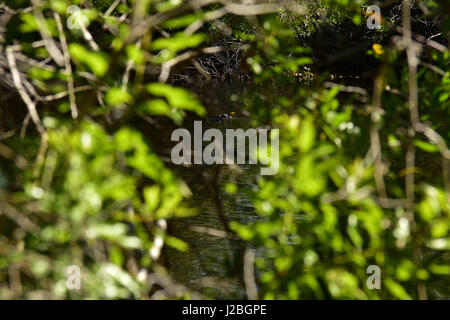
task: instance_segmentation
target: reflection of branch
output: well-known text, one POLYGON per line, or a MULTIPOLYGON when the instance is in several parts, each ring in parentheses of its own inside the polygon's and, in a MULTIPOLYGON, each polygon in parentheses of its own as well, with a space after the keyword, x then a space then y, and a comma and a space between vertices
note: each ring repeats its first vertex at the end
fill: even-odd
MULTIPOLYGON (((188 288, 181 284, 176 282, 167 276, 157 270, 156 272, 149 275, 148 278, 148 283, 151 287, 153 284, 157 284, 163 288, 163 289, 157 291, 150 299, 158 300, 170 297, 181 297, 185 295, 189 295, 191 299, 199 300, 204 298, 200 293, 194 292, 188 288)), ((161 269, 160 267, 155 269, 161 269)))
POLYGON ((244 258, 244 280, 247 296, 249 300, 258 300, 258 294, 254 270, 255 253, 253 249, 248 249, 245 251, 244 258))
POLYGON ((221 167, 220 165, 217 165, 216 168, 213 187, 214 187, 214 197, 215 203, 219 218, 221 221, 226 231, 230 233, 233 233, 231 229, 229 228, 227 219, 224 213, 222 203, 220 197, 220 187, 219 182, 221 167))
POLYGON ((202 233, 221 238, 228 238, 237 240, 240 238, 235 237, 235 236, 224 231, 208 227, 197 226, 193 226, 189 229, 195 232, 202 233))

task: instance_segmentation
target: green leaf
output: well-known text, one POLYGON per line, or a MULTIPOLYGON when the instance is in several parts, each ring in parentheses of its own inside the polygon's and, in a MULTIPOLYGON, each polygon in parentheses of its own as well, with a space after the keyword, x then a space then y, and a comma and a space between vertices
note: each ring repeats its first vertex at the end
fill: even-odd
POLYGON ((448 92, 444 92, 440 94, 439 98, 439 102, 443 102, 447 100, 449 96, 449 93, 448 92))
POLYGON ((160 187, 157 185, 152 185, 154 186, 146 187, 144 190, 144 198, 145 200, 147 213, 152 213, 157 207, 159 202, 160 194, 160 187))
POLYGON ((440 275, 450 275, 450 265, 445 265, 432 264, 429 268, 432 273, 440 275))
POLYGON ((431 144, 430 143, 419 140, 415 139, 417 140, 414 140, 414 145, 423 150, 430 153, 439 152, 439 148, 435 145, 431 144))
POLYGON ((80 44, 76 43, 69 44, 69 51, 72 57, 75 62, 82 63, 86 64, 93 73, 98 76, 101 77, 106 74, 109 67, 109 63, 107 55, 103 53, 99 52, 94 52, 88 51, 85 47, 80 44))
POLYGON ((110 198, 116 201, 119 201, 129 199, 133 197, 135 191, 134 179, 130 176, 114 175, 104 181, 106 182, 101 189, 102 196, 106 198, 110 198))
POLYGON ((415 266, 413 262, 407 259, 403 259, 396 269, 396 274, 397 278, 401 281, 408 281, 411 277, 415 269, 415 266))
POLYGON ((32 67, 28 72, 30 77, 34 79, 41 80, 47 80, 51 79, 54 75, 55 73, 52 71, 45 69, 44 69, 37 67, 32 67))
POLYGON ((52 0, 50 3, 51 8, 58 12, 59 13, 64 15, 65 13, 66 15, 68 5, 66 1, 62 0, 52 0))
POLYGON ((206 111, 194 94, 187 90, 182 88, 174 87, 170 85, 163 83, 152 83, 148 84, 146 88, 148 92, 156 96, 165 97, 171 106, 178 108, 183 109, 197 113, 200 117, 206 115, 206 111))
POLYGON ((129 249, 142 249, 142 240, 139 238, 135 236, 124 236, 126 237, 122 237, 118 242, 118 244, 124 248, 129 249))
POLYGON ((296 59, 296 61, 295 61, 297 66, 305 65, 310 64, 312 63, 312 59, 309 57, 303 57, 296 59))
POLYGON ((173 29, 181 28, 189 26, 200 18, 200 15, 195 13, 196 14, 192 13, 193 14, 188 14, 168 20, 164 22, 160 25, 162 28, 173 29))
POLYGON ((171 109, 173 109, 162 99, 154 99, 152 100, 148 100, 146 101, 137 108, 141 111, 142 111, 147 114, 152 115, 168 115, 171 113, 171 109))
POLYGON ((163 50, 165 49, 175 53, 184 49, 197 47, 199 45, 206 39, 206 35, 198 33, 197 34, 189 35, 183 32, 175 33, 171 38, 159 38, 152 42, 152 50, 163 50))
POLYGON ((165 240, 168 246, 170 246, 180 251, 184 252, 188 250, 189 248, 188 244, 185 242, 177 238, 169 236, 167 236, 166 235, 165 240))
POLYGON ((441 237, 446 236, 449 230, 450 226, 450 221, 449 221, 446 219, 445 219, 433 223, 431 227, 431 233, 432 237, 437 238, 441 237))
POLYGON ((108 90, 106 94, 105 99, 108 105, 113 106, 117 106, 128 103, 131 103, 133 99, 131 95, 128 92, 116 87, 117 88, 112 88, 108 90))
POLYGON ((109 250, 109 255, 111 262, 112 262, 120 267, 123 263, 124 261, 124 257, 120 248, 116 246, 112 246, 109 250))
POLYGON ((314 143, 315 135, 315 130, 314 125, 312 119, 306 119, 300 123, 301 130, 299 140, 299 145, 302 152, 306 152, 310 150, 314 143))
POLYGON ((274 263, 276 268, 279 273, 284 273, 288 271, 291 267, 293 263, 293 261, 291 257, 287 256, 281 256, 276 258, 274 263))
MULTIPOLYGON (((19 27, 19 30, 24 33, 35 32, 33 31, 38 31, 40 25, 32 13, 26 12, 28 13, 24 13, 20 16, 23 22, 19 27)), ((54 19, 45 19, 45 22, 51 36, 58 36, 58 33, 56 23, 54 19)))
POLYGON ((126 52, 129 60, 130 59, 131 59, 135 65, 139 65, 143 63, 144 59, 144 54, 142 50, 143 49, 141 49, 135 45, 130 45, 126 47, 126 52))
POLYGON ((399 299, 406 300, 410 300, 411 298, 403 287, 397 282, 389 278, 384 279, 384 283, 391 294, 395 297, 399 299))
POLYGON ((434 239, 428 242, 428 247, 429 247, 436 250, 450 250, 450 238, 436 238, 438 239, 434 239))
POLYGON ((237 233, 239 237, 246 241, 250 240, 254 237, 254 233, 248 226, 242 225, 236 222, 232 221, 231 223, 230 221, 230 228, 237 233))
POLYGON ((156 7, 157 11, 162 12, 168 11, 174 9, 182 4, 182 0, 169 0, 167 1, 160 1, 156 2, 156 7))

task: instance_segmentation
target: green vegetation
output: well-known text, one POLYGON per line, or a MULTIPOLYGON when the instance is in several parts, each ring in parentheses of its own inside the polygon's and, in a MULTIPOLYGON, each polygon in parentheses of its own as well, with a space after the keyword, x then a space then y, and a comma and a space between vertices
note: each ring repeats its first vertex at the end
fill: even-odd
POLYGON ((248 295, 237 298, 292 299, 419 299, 450 297, 448 289, 437 293, 429 288, 434 282, 450 283, 450 74, 449 70, 450 6, 436 1, 391 1, 335 0, 282 2, 264 1, 247 4, 232 1, 120 0, 89 1, 81 0, 22 0, 0 2, 0 139, 0 299, 206 298, 221 298, 176 282, 163 256, 167 247, 189 253, 190 247, 166 226, 174 219, 189 219, 199 211, 190 202, 190 184, 175 173, 152 139, 140 131, 139 121, 145 121, 155 135, 170 137, 170 129, 205 117, 209 107, 203 103, 201 84, 217 83, 217 91, 233 84, 247 88, 232 95, 224 104, 235 103, 238 114, 249 116, 252 126, 280 128, 280 170, 276 176, 254 176, 254 189, 242 188, 236 175, 230 175, 223 188, 228 194, 246 193, 258 218, 248 224, 221 217, 226 237, 237 238, 245 253, 229 270, 241 269, 232 275, 240 279, 248 295), (377 3, 382 10, 381 29, 367 29, 365 7, 377 3), (81 266, 82 289, 68 290, 66 268, 71 265, 81 266), (370 290, 366 284, 370 264, 381 267, 381 290, 370 290))

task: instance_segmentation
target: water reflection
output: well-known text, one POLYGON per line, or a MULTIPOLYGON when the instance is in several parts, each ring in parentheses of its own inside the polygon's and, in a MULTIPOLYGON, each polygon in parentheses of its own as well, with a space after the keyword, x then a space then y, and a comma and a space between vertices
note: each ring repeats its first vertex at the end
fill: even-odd
MULTIPOLYGON (((168 160, 167 165, 180 177, 189 184, 193 196, 188 201, 199 212, 196 216, 185 219, 170 219, 169 224, 169 233, 190 244, 188 252, 180 252, 171 248, 166 248, 164 252, 165 263, 175 279, 180 282, 209 296, 225 299, 245 298, 245 291, 242 279, 242 259, 245 247, 241 241, 216 236, 206 233, 205 229, 225 231, 224 223, 220 216, 221 212, 226 220, 247 223, 257 219, 250 201, 245 191, 255 187, 255 181, 260 169, 255 165, 246 164, 237 166, 219 165, 195 165, 188 167, 181 165, 173 165, 168 160), (237 175, 236 181, 241 191, 231 196, 223 190, 223 185, 230 175, 237 175)), ((170 122, 162 120, 157 122, 159 127, 152 127, 147 124, 143 124, 141 129, 151 142, 155 150, 165 159, 170 159, 171 148, 177 143, 170 140, 171 133, 176 127, 170 122)), ((242 116, 238 116, 232 120, 220 121, 203 120, 203 132, 210 128, 220 129, 224 134, 226 129, 248 128, 249 120, 242 116)), ((182 126, 190 131, 193 137, 193 119, 188 119, 182 126)))

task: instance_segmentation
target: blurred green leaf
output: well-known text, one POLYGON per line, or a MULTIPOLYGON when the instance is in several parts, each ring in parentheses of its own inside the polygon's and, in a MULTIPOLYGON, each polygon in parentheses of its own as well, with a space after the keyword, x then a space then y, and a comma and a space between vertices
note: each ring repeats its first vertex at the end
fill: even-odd
POLYGON ((86 64, 93 73, 97 76, 101 77, 105 75, 109 67, 109 62, 106 54, 99 52, 92 52, 87 50, 83 45, 76 43, 71 43, 69 46, 69 50, 72 57, 76 62, 80 62, 86 64))

